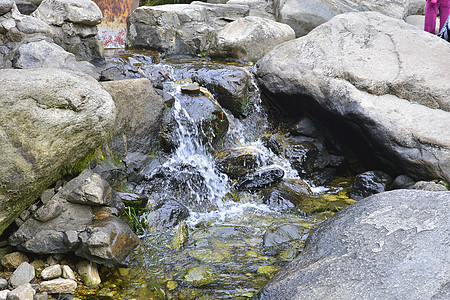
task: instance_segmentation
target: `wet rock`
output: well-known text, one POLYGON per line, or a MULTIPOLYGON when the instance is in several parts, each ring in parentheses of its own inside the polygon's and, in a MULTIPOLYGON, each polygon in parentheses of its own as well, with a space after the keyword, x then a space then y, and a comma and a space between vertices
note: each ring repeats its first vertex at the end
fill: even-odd
POLYGON ((232 149, 220 151, 216 153, 215 160, 216 166, 220 172, 227 174, 231 179, 236 179, 245 175, 253 171, 262 164, 261 158, 260 156, 261 154, 257 148, 251 147, 242 148, 232 149))
POLYGON ((28 257, 24 254, 20 252, 14 252, 7 254, 2 258, 1 263, 2 266, 9 270, 14 270, 20 266, 23 262, 27 262, 29 261, 28 257))
POLYGON ((186 206, 182 205, 182 204, 175 200, 167 200, 162 203, 156 207, 155 213, 154 226, 158 229, 164 229, 171 228, 175 226, 188 217, 189 217, 189 211, 186 206))
POLYGON ((182 93, 186 94, 195 95, 199 95, 201 93, 200 90, 200 86, 196 84, 190 84, 188 85, 183 85, 181 88, 182 93))
POLYGON ((304 141, 293 138, 290 138, 284 146, 285 149, 284 152, 285 157, 289 159, 292 167, 297 170, 300 175, 304 175, 310 178, 315 171, 323 168, 329 164, 329 159, 327 150, 325 149, 323 145, 307 141, 304 141))
POLYGON ((61 266, 62 265, 56 264, 46 268, 41 271, 41 276, 43 280, 49 280, 57 278, 62 276, 62 270, 61 266))
POLYGON ((278 209, 284 210, 293 208, 297 206, 302 203, 304 199, 309 199, 312 194, 310 187, 301 179, 289 179, 285 178, 282 182, 275 186, 270 188, 265 195, 263 199, 263 203, 278 209))
POLYGON ((9 292, 6 299, 9 300, 33 300, 33 296, 34 296, 36 292, 35 291, 29 283, 27 283, 21 285, 9 292))
POLYGON ((45 281, 41 282, 39 286, 39 291, 43 293, 46 292, 50 294, 72 294, 76 291, 77 285, 76 281, 69 279, 58 278, 53 280, 45 281))
POLYGON ((419 181, 417 182, 411 186, 407 187, 410 189, 414 189, 432 191, 448 191, 448 189, 442 184, 437 183, 433 182, 421 181, 419 181))
POLYGON ((188 227, 185 221, 182 221, 178 226, 178 228, 173 238, 172 243, 174 249, 176 250, 180 250, 188 242, 189 234, 188 227))
POLYGON ((309 137, 316 138, 320 135, 316 127, 313 122, 309 117, 303 116, 292 126, 290 128, 290 132, 295 135, 301 135, 309 137))
POLYGON ((285 43, 259 61, 257 66, 259 81, 262 86, 286 113, 305 111, 321 121, 332 132, 367 165, 373 169, 382 166, 387 170, 396 170, 416 180, 450 179, 450 141, 448 137, 450 100, 446 87, 436 88, 434 82, 436 77, 448 78, 449 74, 439 58, 432 55, 431 49, 440 49, 450 55, 449 45, 402 21, 373 12, 339 14, 303 38, 285 43), (426 58, 410 51, 411 48, 425 49, 426 58), (433 76, 423 71, 428 68, 439 70, 433 76), (367 62, 372 72, 368 72, 367 62))
POLYGON ((162 96, 156 92, 151 83, 148 79, 133 79, 131 80, 125 80, 106 82, 101 83, 102 87, 111 95, 117 108, 117 115, 111 141, 109 143, 112 152, 124 156, 128 154, 137 152, 144 154, 148 157, 148 153, 152 153, 155 148, 164 108, 164 104, 162 96))
POLYGON ((266 187, 278 182, 282 179, 284 175, 284 171, 277 167, 268 167, 266 168, 262 168, 252 173, 250 173, 238 179, 237 183, 235 185, 236 190, 245 190, 258 189, 266 187))
POLYGON ((379 193, 384 192, 392 181, 391 177, 387 174, 381 171, 368 171, 357 176, 354 183, 352 184, 350 193, 350 197, 355 200, 359 200, 372 195, 379 193))
POLYGON ((306 233, 307 233, 307 229, 294 225, 282 225, 274 229, 270 229, 264 234, 263 243, 263 247, 277 247, 283 244, 294 240, 298 240, 298 241, 302 240, 306 233))
POLYGON ((198 83, 212 93, 220 105, 222 107, 229 110, 236 117, 240 117, 245 116, 248 112, 248 108, 249 96, 251 92, 252 86, 250 83, 251 74, 245 69, 229 65, 224 65, 210 64, 204 62, 200 64, 193 63, 186 66, 175 66, 180 68, 178 72, 198 83))
POLYGON ((29 283, 34 279, 35 275, 35 271, 34 267, 27 262, 22 262, 19 266, 12 274, 9 280, 9 284, 14 288, 16 288, 24 284, 29 283))
POLYGON ((402 189, 407 188, 415 184, 417 182, 414 180, 406 175, 398 175, 393 181, 390 188, 393 189, 402 189))
POLYGON ((120 219, 114 216, 110 216, 106 218, 95 220, 88 226, 85 231, 79 234, 81 244, 75 253, 92 261, 109 267, 122 266, 128 266, 129 254, 139 245, 139 241, 137 237, 131 230, 129 226, 120 219))
POLYGON ((216 46, 211 51, 211 56, 230 57, 242 60, 255 62, 261 58, 276 46, 282 43, 295 38, 295 31, 288 25, 264 18, 253 16, 249 16, 239 19, 228 24, 221 30, 218 33, 216 46))
POLYGON ((204 266, 198 266, 200 267, 195 267, 188 270, 187 273, 184 278, 187 284, 190 284, 196 286, 202 286, 207 285, 212 283, 217 280, 216 279, 213 274, 208 267, 204 266))
POLYGON ((216 145, 224 136, 228 130, 229 122, 225 113, 219 105, 210 97, 202 95, 197 96, 181 95, 177 99, 179 104, 173 106, 173 107, 165 111, 162 124, 160 130, 160 141, 161 145, 166 152, 170 152, 175 148, 180 145, 180 139, 184 139, 188 138, 198 140, 207 147, 216 145), (178 105, 189 115, 189 118, 179 112, 178 105), (182 123, 180 127, 178 122, 182 123))
POLYGON ((96 80, 89 76, 58 69, 37 68, 24 70, 8 69, 0 71, 0 89, 4 92, 0 93, 0 119, 8 119, 8 124, 3 124, 1 132, 2 140, 0 154, 0 160, 4 162, 0 171, 3 186, 0 190, 0 197, 3 208, 0 212, 0 233, 15 219, 18 214, 35 201, 40 194, 71 168, 104 142, 115 117, 115 107, 110 95, 102 89, 96 80))
POLYGON ((92 262, 88 261, 83 261, 77 264, 77 268, 78 272, 82 278, 85 285, 92 288, 95 288, 99 286, 101 282, 101 278, 100 278, 96 264, 92 262))
POLYGON ((274 154, 279 155, 281 154, 282 149, 282 145, 277 136, 273 135, 263 135, 261 138, 263 143, 265 147, 271 150, 274 154))
POLYGON ((135 193, 125 192, 116 192, 116 194, 125 205, 128 206, 138 208, 145 208, 147 204, 148 200, 148 197, 144 195, 135 193))
POLYGON ((104 56, 103 44, 98 35, 97 24, 101 23, 103 17, 102 13, 94 1, 87 0, 43 0, 32 16, 44 21, 52 26, 55 33, 54 41, 64 49, 74 54, 78 60, 92 61, 99 60, 103 60, 104 56))
POLYGON ((274 266, 270 265, 266 265, 268 266, 262 266, 258 268, 257 273, 263 275, 264 275, 269 278, 272 278, 275 273, 279 270, 279 267, 274 266))
POLYGON ((309 235, 305 248, 296 259, 280 270, 257 295, 256 299, 351 299, 358 295, 362 295, 368 299, 434 299, 445 299, 448 281, 446 269, 450 245, 442 237, 447 235, 450 229, 448 216, 450 212, 450 192, 435 192, 403 189, 376 194, 358 202, 337 213, 325 221, 309 235), (427 261, 427 272, 423 271, 422 261, 427 261))

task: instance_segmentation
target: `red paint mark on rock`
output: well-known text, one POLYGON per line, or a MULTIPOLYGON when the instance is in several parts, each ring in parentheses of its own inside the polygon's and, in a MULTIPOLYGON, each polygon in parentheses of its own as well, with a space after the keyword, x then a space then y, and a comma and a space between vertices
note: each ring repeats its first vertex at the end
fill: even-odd
POLYGON ((103 14, 104 18, 102 23, 98 25, 99 35, 103 42, 105 48, 124 48, 126 39, 126 19, 139 5, 139 0, 93 0, 100 8, 103 14))

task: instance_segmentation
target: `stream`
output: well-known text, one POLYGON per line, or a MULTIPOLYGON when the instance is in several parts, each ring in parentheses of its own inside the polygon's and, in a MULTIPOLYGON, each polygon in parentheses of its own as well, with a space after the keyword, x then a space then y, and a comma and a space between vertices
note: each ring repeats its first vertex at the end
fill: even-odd
POLYGON ((302 251, 306 239, 311 230, 332 214, 353 202, 347 195, 352 178, 333 163, 342 160, 338 153, 326 149, 320 137, 293 134, 292 129, 274 116, 261 99, 254 72, 254 66, 230 62, 212 62, 204 59, 180 58, 175 59, 157 58, 155 54, 143 52, 128 52, 123 51, 107 53, 107 61, 110 71, 127 78, 147 77, 170 99, 167 103, 169 129, 161 132, 169 138, 170 150, 159 149, 141 174, 143 179, 138 182, 128 182, 128 189, 148 197, 148 206, 140 221, 144 226, 140 234, 140 247, 132 254, 130 269, 120 269, 110 273, 101 292, 117 299, 248 299, 253 297, 281 267, 293 259, 302 251), (228 77, 238 85, 243 81, 237 74, 247 74, 248 83, 245 88, 245 98, 237 110, 221 99, 220 91, 204 82, 216 82, 213 77, 218 75, 224 83, 228 77), (213 111, 216 118, 205 126, 203 111, 213 111), (316 174, 325 172, 328 180, 317 180, 316 174), (224 133, 219 129, 227 120, 224 133), (204 81, 195 87, 200 77, 204 81), (188 88, 196 91, 186 92, 188 88))

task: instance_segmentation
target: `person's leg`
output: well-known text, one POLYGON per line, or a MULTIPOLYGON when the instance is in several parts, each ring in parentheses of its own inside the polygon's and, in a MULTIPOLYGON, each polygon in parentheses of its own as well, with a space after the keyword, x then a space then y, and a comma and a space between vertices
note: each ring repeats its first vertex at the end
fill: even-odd
POLYGON ((441 0, 441 4, 439 9, 440 19, 440 25, 439 30, 440 32, 450 14, 450 0, 441 0))
POLYGON ((436 28, 435 30, 436 24, 436 20, 438 9, 438 3, 433 3, 432 4, 430 0, 427 0, 425 10, 425 17, 424 30, 433 34, 436 34, 436 28))

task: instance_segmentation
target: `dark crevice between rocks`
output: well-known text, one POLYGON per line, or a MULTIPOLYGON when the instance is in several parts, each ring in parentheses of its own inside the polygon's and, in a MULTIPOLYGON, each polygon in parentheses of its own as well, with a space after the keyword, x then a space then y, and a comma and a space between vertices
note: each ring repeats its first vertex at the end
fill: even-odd
POLYGON ((268 105, 270 114, 272 119, 277 119, 284 123, 295 122, 299 115, 306 115, 312 119, 314 123, 319 129, 326 139, 326 147, 332 152, 346 157, 347 164, 340 168, 339 172, 343 172, 360 173, 364 171, 373 169, 380 170, 392 175, 398 175, 399 171, 394 162, 395 158, 387 157, 385 152, 380 145, 372 141, 370 137, 366 135, 359 125, 348 119, 344 119, 324 109, 312 98, 306 95, 295 95, 279 94, 276 96, 262 86, 261 95, 262 100, 268 105))

